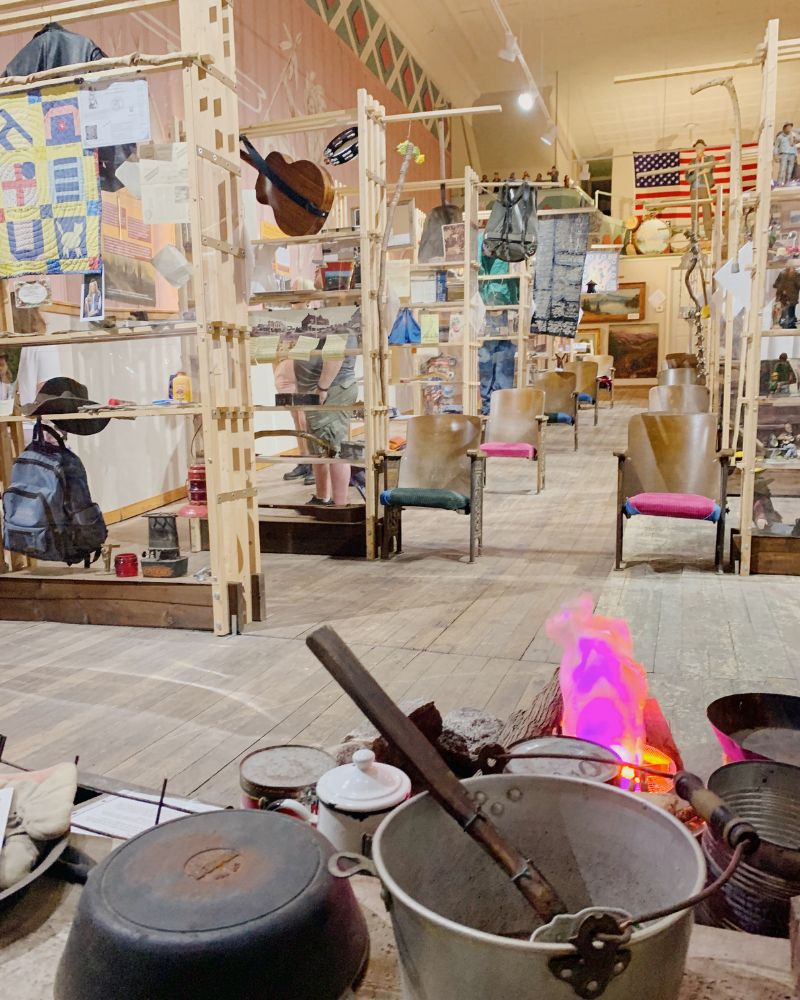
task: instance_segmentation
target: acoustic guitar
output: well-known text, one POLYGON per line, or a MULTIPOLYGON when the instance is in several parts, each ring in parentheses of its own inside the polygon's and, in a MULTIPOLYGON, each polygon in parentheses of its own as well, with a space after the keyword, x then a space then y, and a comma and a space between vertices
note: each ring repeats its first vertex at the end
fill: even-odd
POLYGON ((264 159, 247 138, 240 136, 244 148, 239 152, 242 159, 260 172, 255 186, 257 201, 272 208, 277 226, 288 236, 300 236, 313 235, 321 230, 327 218, 333 202, 334 190, 332 179, 325 169, 308 160, 293 161, 280 153, 273 151, 264 159))

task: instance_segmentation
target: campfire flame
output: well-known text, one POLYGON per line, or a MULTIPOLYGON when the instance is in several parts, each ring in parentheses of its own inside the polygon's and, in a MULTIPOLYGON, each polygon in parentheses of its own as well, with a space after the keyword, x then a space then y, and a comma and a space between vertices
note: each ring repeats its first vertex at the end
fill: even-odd
MULTIPOLYGON (((594 615, 592 599, 587 595, 561 609, 547 624, 547 634, 563 648, 560 670, 560 683, 564 704, 562 727, 564 735, 589 740, 613 749, 623 760, 634 764, 643 763, 645 751, 645 730, 644 709, 648 694, 646 675, 642 667, 633 660, 632 640, 627 624, 621 620, 594 615)), ((621 778, 634 782, 636 773, 630 767, 621 769, 621 778)))

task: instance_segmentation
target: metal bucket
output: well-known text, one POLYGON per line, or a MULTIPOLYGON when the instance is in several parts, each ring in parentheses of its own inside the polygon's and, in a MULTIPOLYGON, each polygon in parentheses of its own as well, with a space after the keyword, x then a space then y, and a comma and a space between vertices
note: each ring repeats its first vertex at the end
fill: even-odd
MULTIPOLYGON (((746 761, 724 766, 713 773, 708 782, 709 788, 718 795, 742 818, 751 822, 761 835, 761 844, 758 850, 741 863, 728 883, 698 907, 698 915, 703 923, 774 937, 788 937, 790 900, 800 894, 800 768, 774 762, 746 761)), ((715 878, 728 866, 732 850, 706 828, 701 841, 711 877, 715 878)))
MULTIPOLYGON (((575 990, 550 969, 550 959, 575 953, 570 945, 531 943, 526 939, 536 922, 528 906, 494 862, 425 793, 400 806, 382 823, 373 842, 373 861, 385 888, 398 947, 406 996, 411 1000, 575 1000, 575 990)), ((502 774, 469 779, 463 783, 493 820, 551 881, 573 914, 590 905, 627 910, 634 915, 683 901, 700 890, 705 882, 705 863, 696 841, 676 819, 634 795, 605 785, 572 778, 502 774)), ((631 956, 627 969, 596 995, 609 1000, 677 1000, 692 926, 692 912, 682 911, 637 929, 626 947, 631 956)))

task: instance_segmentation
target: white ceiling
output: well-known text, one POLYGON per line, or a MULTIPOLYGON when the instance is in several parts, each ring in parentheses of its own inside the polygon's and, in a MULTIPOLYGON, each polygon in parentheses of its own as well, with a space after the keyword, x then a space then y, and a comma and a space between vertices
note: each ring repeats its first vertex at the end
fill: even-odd
MULTIPOLYGON (((690 86, 721 74, 712 72, 645 83, 613 85, 614 76, 674 67, 721 62, 750 57, 763 38, 768 17, 781 18, 781 37, 800 37, 800 4, 795 0, 614 0, 594 4, 584 0, 501 0, 501 5, 519 39, 523 53, 541 89, 550 94, 550 110, 555 116, 554 95, 557 82, 559 123, 582 158, 688 145, 701 136, 712 145, 730 140, 732 120, 728 95, 720 87, 692 98, 690 86)), ((485 170, 491 168, 503 146, 503 162, 535 169, 552 155, 539 141, 540 127, 510 107, 513 95, 525 86, 521 68, 496 57, 504 35, 490 0, 373 0, 453 104, 486 103, 506 91, 504 123, 488 117, 474 119, 480 158, 485 170)), ((745 140, 752 137, 759 121, 760 71, 744 68, 733 73, 742 109, 745 140)), ((781 65, 778 118, 800 120, 800 62, 781 65)))

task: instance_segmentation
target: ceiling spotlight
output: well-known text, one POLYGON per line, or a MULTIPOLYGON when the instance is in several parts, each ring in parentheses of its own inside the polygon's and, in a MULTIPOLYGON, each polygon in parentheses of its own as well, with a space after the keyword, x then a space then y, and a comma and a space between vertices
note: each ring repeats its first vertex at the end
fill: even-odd
POLYGON ((505 32, 505 46, 498 51, 498 57, 509 62, 515 62, 520 55, 520 49, 516 38, 512 32, 505 32))
POLYGON ((551 126, 545 134, 541 136, 541 140, 545 145, 552 146, 556 140, 557 130, 555 126, 551 126))
POLYGON ((518 97, 518 104, 521 110, 528 112, 533 109, 535 102, 535 97, 531 91, 523 91, 518 97))

